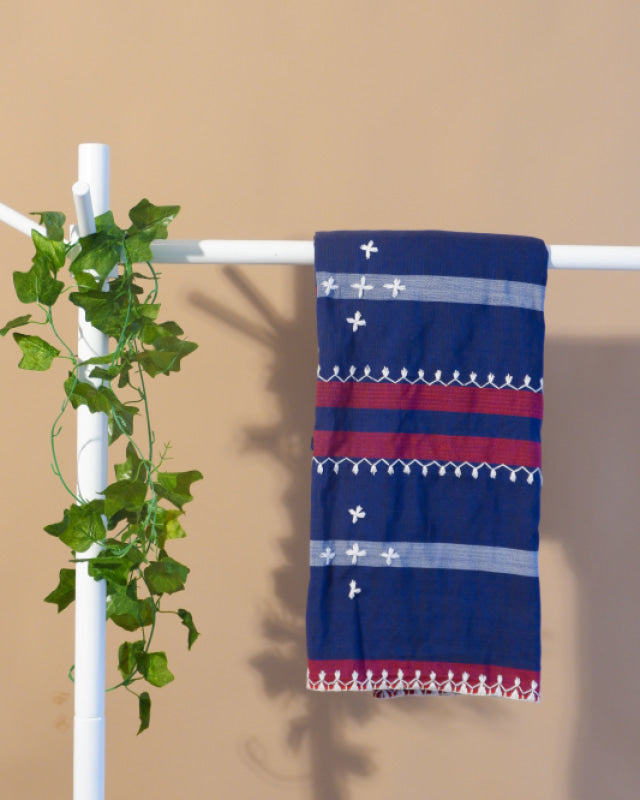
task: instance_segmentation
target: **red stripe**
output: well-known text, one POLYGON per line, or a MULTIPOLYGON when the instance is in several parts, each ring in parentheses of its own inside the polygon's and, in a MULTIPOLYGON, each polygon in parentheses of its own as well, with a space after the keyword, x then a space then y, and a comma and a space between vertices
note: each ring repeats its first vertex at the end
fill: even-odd
POLYGON ((390 433, 316 430, 313 437, 314 455, 318 457, 342 457, 375 459, 430 460, 514 465, 530 467, 541 467, 541 445, 537 442, 523 440, 481 437, 454 436, 430 434, 390 433))
POLYGON ((543 419, 543 394, 524 390, 453 386, 359 382, 317 381, 316 404, 320 407, 349 407, 363 409, 392 409, 423 410, 508 415, 543 419))

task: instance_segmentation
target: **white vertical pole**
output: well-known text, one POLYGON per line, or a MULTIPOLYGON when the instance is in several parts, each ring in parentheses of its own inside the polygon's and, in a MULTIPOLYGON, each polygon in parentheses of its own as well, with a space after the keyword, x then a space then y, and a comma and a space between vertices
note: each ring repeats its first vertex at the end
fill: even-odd
MULTIPOLYGON (((106 584, 89 576, 86 562, 76 564, 75 683, 74 746, 74 800, 104 800, 105 764, 105 654, 106 584)), ((107 484, 107 457, 108 435, 106 413, 90 413, 85 405, 77 409, 77 492, 81 500, 88 501, 100 496, 107 484)), ((88 184, 94 214, 99 215, 109 209, 109 147, 101 144, 80 144, 79 149, 79 181, 88 184)), ((108 338, 85 321, 84 309, 79 309, 78 356, 81 361, 108 352, 108 338)), ((95 231, 95 224, 91 214, 79 215, 80 235, 87 235, 95 231)), ((94 544, 82 557, 94 557, 101 549, 94 544)), ((92 381, 86 373, 80 379, 92 381)))

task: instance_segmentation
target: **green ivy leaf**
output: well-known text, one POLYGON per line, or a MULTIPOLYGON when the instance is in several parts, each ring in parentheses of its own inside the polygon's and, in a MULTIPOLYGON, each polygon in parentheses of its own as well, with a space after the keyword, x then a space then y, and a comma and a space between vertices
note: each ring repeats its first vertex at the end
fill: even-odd
POLYGON ((45 602, 56 604, 58 607, 58 614, 75 600, 75 569, 64 568, 59 571, 59 582, 57 587, 44 598, 45 602))
POLYGON ((184 504, 194 499, 190 492, 191 483, 203 479, 202 473, 196 470, 182 472, 157 472, 157 482, 153 484, 158 495, 166 499, 181 510, 184 504))
POLYGON ((83 284, 82 277, 87 276, 92 279, 87 282, 89 286, 95 286, 95 280, 92 276, 92 272, 96 274, 102 283, 107 279, 114 268, 119 265, 122 254, 122 236, 110 230, 102 230, 87 236, 80 236, 80 245, 82 249, 74 259, 69 268, 72 274, 81 285, 83 284))
POLYGON ((139 318, 146 320, 153 321, 157 318, 161 306, 160 304, 146 303, 136 305, 136 313, 139 318))
POLYGON ((152 624, 154 616, 155 605, 151 597, 143 600, 134 599, 123 593, 117 593, 108 595, 106 609, 107 617, 120 627, 130 632, 152 624))
POLYGON ((51 240, 63 242, 64 238, 64 224, 66 220, 66 216, 62 212, 48 211, 41 212, 29 212, 33 215, 40 216, 40 224, 46 228, 46 235, 51 240))
POLYGON ((177 613, 180 617, 183 625, 187 627, 188 631, 188 649, 190 650, 192 646, 200 635, 194 624, 191 613, 184 609, 178 609, 177 613))
POLYGON ((184 513, 176 509, 165 509, 158 506, 155 522, 155 531, 157 544, 160 548, 164 548, 167 540, 181 538, 185 538, 187 534, 180 523, 179 518, 184 513))
POLYGON ((137 451, 132 442, 127 442, 125 461, 114 466, 114 470, 118 481, 130 480, 146 482, 147 476, 147 470, 139 456, 137 451))
POLYGON ((99 386, 97 387, 90 383, 81 380, 72 371, 64 383, 64 389, 66 394, 75 410, 82 405, 86 405, 92 413, 102 412, 107 414, 111 412, 112 403, 118 402, 117 398, 110 388, 105 386, 99 386))
POLYGON ((109 444, 113 443, 124 431, 131 434, 133 427, 133 417, 139 410, 134 406, 126 405, 121 402, 110 387, 106 386, 95 387, 93 384, 78 380, 75 374, 71 372, 64 384, 65 391, 73 407, 77 409, 81 405, 86 405, 92 413, 103 412, 108 415, 109 437, 109 444))
POLYGON ((79 367, 90 368, 87 371, 92 378, 101 380, 110 381, 118 375, 122 368, 122 365, 118 363, 111 364, 116 354, 110 353, 103 356, 97 356, 79 363, 79 367))
POLYGON ((126 586, 133 563, 125 556, 116 556, 108 551, 100 553, 96 558, 90 560, 88 566, 88 573, 96 580, 106 579, 109 589, 118 586, 126 586))
POLYGON ((107 233, 115 238, 121 238, 124 232, 115 222, 113 211, 109 210, 95 217, 96 232, 101 233, 107 233))
POLYGON ((175 336, 156 336, 152 324, 144 327, 143 338, 146 344, 152 340, 154 349, 143 350, 137 354, 133 360, 137 361, 150 377, 154 377, 159 374, 168 374, 172 372, 179 372, 181 367, 181 360, 197 349, 198 345, 190 341, 179 339, 175 336))
POLYGON ((144 642, 141 640, 133 642, 125 642, 120 645, 118 655, 118 668, 124 680, 128 679, 136 668, 137 664, 137 656, 144 651, 144 642))
POLYGON ((87 321, 104 333, 114 338, 119 338, 130 315, 129 307, 130 303, 129 297, 124 292, 95 290, 91 289, 83 292, 72 292, 69 296, 70 301, 75 305, 84 309, 87 321))
POLYGON ((130 261, 134 263, 151 261, 153 256, 150 244, 154 239, 166 239, 168 234, 167 227, 180 210, 180 206, 156 206, 144 199, 128 212, 132 224, 127 231, 125 245, 130 261))
POLYGON ((123 405, 120 409, 110 415, 108 421, 109 445, 113 444, 121 435, 131 436, 133 432, 133 424, 134 414, 138 412, 137 408, 123 405))
POLYGON ((148 199, 144 198, 134 207, 129 212, 129 217, 133 225, 129 230, 135 229, 138 232, 149 233, 154 238, 167 238, 167 227, 180 211, 180 205, 158 206, 151 203, 148 199))
POLYGON ((103 541, 106 536, 106 530, 102 518, 104 502, 99 499, 80 505, 73 505, 64 510, 62 522, 45 526, 44 530, 51 535, 57 537, 75 552, 85 552, 93 543, 103 541))
POLYGON ((118 480, 105 488, 104 493, 104 505, 106 517, 112 517, 121 510, 130 511, 138 511, 142 509, 147 491, 147 483, 137 480, 118 480))
MULTIPOLYGON (((125 563, 129 563, 129 569, 139 566, 142 562, 146 561, 146 555, 141 549, 130 541, 128 545, 123 546, 123 541, 118 538, 108 538, 103 542, 101 556, 107 557, 108 556, 120 559, 125 563)), ((130 535, 130 539, 134 541, 140 539, 141 527, 135 524, 130 524, 127 530, 130 535)), ((127 584, 127 591, 132 597, 137 598, 136 581, 127 584)))
POLYGON ((31 319, 31 314, 23 315, 15 318, 6 323, 6 324, 0 331, 0 336, 5 336, 8 331, 15 328, 22 326, 28 323, 31 319))
POLYGON ((56 301, 64 287, 64 283, 54 278, 46 267, 40 262, 36 262, 34 258, 34 263, 28 272, 15 271, 12 276, 17 298, 23 303, 30 303, 39 302, 47 306, 52 306, 56 301))
POLYGON ((18 364, 19 368, 38 371, 45 371, 50 368, 55 358, 60 354, 59 350, 48 343, 38 336, 18 333, 14 332, 13 337, 24 355, 18 364))
POLYGON ((154 594, 160 595, 166 593, 171 594, 184 589, 186 580, 191 569, 177 561, 164 554, 159 561, 151 562, 148 567, 144 570, 144 579, 150 591, 154 594))
POLYGON ((95 366, 91 371, 91 377, 93 378, 110 382, 114 380, 122 371, 122 365, 117 364, 106 367, 95 366))
POLYGON ((145 653, 143 652, 136 655, 136 660, 138 668, 148 682, 157 687, 161 687, 174 680, 174 676, 168 668, 166 653, 162 652, 145 653))
POLYGON ((138 735, 148 728, 150 723, 151 701, 150 696, 148 692, 143 692, 138 696, 139 704, 139 713, 140 725, 137 734, 138 735))
POLYGON ((170 337, 176 338, 183 335, 184 331, 178 324, 173 321, 162 322, 154 325, 145 325, 142 331, 141 337, 144 344, 153 344, 159 339, 164 339, 170 337))
POLYGON ((34 229, 31 233, 36 252, 32 260, 33 267, 38 267, 44 273, 50 273, 51 276, 55 277, 60 269, 64 266, 66 258, 66 253, 64 241, 52 239, 44 236, 34 229))

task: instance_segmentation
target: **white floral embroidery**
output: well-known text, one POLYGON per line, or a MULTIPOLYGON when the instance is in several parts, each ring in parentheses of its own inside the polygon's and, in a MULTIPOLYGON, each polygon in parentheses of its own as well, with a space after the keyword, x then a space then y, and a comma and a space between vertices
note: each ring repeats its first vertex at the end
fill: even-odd
POLYGON ((330 276, 329 279, 325 280, 320 283, 323 288, 326 296, 329 296, 331 291, 336 290, 340 287, 335 281, 333 276, 330 276))
POLYGON ((358 558, 366 556, 367 552, 366 550, 360 548, 356 541, 352 546, 352 547, 346 550, 346 555, 351 556, 352 558, 352 564, 356 566, 358 558))
POLYGON ((377 247, 374 246, 374 241, 369 239, 369 242, 360 246, 360 249, 365 252, 366 259, 369 260, 371 256, 371 253, 375 253, 379 252, 377 247))
POLYGON ((366 326, 366 320, 362 316, 360 311, 355 311, 354 317, 346 318, 346 321, 353 326, 353 332, 357 332, 360 326, 366 326))
POLYGON ((362 590, 357 585, 355 580, 351 580, 349 584, 349 599, 354 599, 357 594, 361 593, 362 590))
POLYGON ((380 556, 386 560, 387 566, 391 566, 392 560, 399 558, 399 554, 391 547, 389 547, 387 552, 380 553, 380 556))
POLYGON ((363 519, 366 515, 366 513, 363 508, 359 505, 354 509, 348 509, 348 513, 352 515, 352 521, 354 525, 359 519, 363 519))
POLYGON ((373 289, 373 285, 366 283, 366 277, 363 275, 358 283, 351 284, 351 288, 358 290, 358 297, 361 299, 366 291, 369 291, 373 289))
POLYGON ((321 558, 325 558, 328 566, 336 555, 334 551, 332 551, 330 547, 327 547, 320 555, 321 558))
POLYGON ((397 298, 399 291, 406 291, 406 286, 401 284, 401 280, 398 278, 394 278, 393 282, 384 284, 384 288, 388 289, 392 291, 392 297, 397 298))

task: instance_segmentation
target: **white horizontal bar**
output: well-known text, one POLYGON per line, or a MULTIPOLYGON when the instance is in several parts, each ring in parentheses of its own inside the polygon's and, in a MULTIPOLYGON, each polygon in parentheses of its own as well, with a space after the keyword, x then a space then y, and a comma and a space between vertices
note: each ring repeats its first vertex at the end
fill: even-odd
MULTIPOLYGON (((312 265, 314 261, 314 241, 253 240, 156 240, 151 244, 155 263, 245 264, 279 264, 312 265)), ((629 270, 640 269, 640 246, 631 246, 550 245, 549 250, 549 267, 560 269, 616 269, 629 270)))
POLYGON ((154 240, 152 244, 153 260, 158 263, 247 264, 275 264, 314 265, 314 241, 246 240, 154 240))
MULTIPOLYGON (((199 264, 273 264, 314 265, 314 241, 294 240, 204 240, 155 240, 152 244, 154 262, 172 264, 188 263, 199 264)), ((600 269, 633 270, 640 269, 640 246, 549 245, 549 267, 557 269, 600 269)), ((25 216, 0 203, 0 221, 5 223, 28 235, 34 227, 44 233, 44 229, 25 216)))
POLYGON ((599 269, 636 270, 640 269, 640 246, 600 246, 578 245, 550 245, 549 249, 550 257, 549 267, 561 269, 599 269))
POLYGON ((31 231, 34 229, 46 236, 46 231, 44 227, 37 224, 30 218, 1 203, 0 204, 0 221, 31 237, 31 231))

